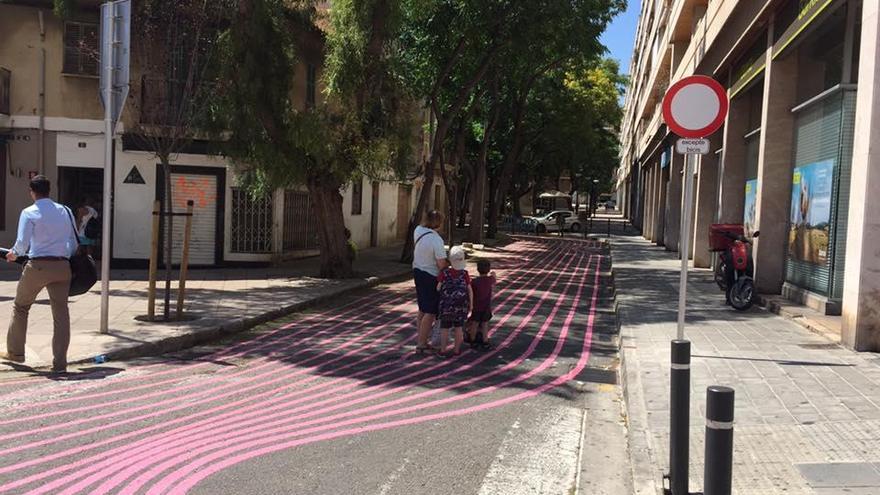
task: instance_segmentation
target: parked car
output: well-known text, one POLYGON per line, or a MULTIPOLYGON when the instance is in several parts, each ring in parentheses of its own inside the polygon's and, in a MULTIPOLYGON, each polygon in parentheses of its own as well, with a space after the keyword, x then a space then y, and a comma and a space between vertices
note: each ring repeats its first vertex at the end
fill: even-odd
POLYGON ((558 232, 559 228, 558 220, 561 215, 564 220, 564 230, 571 232, 581 232, 581 223, 577 216, 572 211, 558 210, 549 213, 543 216, 534 218, 535 226, 535 232, 539 234, 545 233, 549 231, 554 231, 558 232))
POLYGON ((605 202, 605 206, 606 210, 612 210, 616 209, 616 200, 612 199, 610 199, 605 202))

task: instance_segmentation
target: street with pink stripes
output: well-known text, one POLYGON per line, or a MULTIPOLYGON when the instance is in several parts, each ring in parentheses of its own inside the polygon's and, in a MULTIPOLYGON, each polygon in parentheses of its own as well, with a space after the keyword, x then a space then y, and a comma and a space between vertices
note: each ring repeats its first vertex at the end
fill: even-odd
POLYGON ((498 276, 490 332, 492 349, 464 348, 463 354, 444 359, 414 351, 417 338, 415 293, 411 279, 348 295, 309 311, 261 326, 232 339, 166 356, 88 366, 61 380, 44 376, 4 375, 0 380, 0 494, 199 494, 258 493, 345 494, 522 493, 522 483, 539 483, 549 494, 558 486, 564 494, 578 483, 581 471, 597 453, 583 449, 591 402, 614 384, 617 344, 609 275, 611 263, 606 246, 584 241, 528 238, 494 249, 492 264, 498 276))

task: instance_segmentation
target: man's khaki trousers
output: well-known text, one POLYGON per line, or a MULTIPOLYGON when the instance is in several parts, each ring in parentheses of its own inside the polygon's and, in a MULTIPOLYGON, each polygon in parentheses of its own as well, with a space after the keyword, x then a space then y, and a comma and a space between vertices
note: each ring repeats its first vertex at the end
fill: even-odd
POLYGON ((17 287, 12 316, 7 335, 7 351, 13 357, 24 359, 29 310, 40 292, 45 288, 49 295, 54 324, 54 330, 52 343, 53 353, 53 370, 64 371, 67 365, 67 352, 70 340, 70 322, 68 302, 71 273, 69 262, 64 260, 32 260, 27 263, 17 287))

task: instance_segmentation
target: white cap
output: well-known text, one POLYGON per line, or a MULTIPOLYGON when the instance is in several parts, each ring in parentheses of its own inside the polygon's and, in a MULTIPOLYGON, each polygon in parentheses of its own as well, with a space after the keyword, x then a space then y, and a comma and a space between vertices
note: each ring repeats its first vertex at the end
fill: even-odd
POLYGON ((461 246, 455 246, 451 248, 449 255, 449 261, 452 267, 457 270, 466 270, 466 254, 464 248, 461 246))

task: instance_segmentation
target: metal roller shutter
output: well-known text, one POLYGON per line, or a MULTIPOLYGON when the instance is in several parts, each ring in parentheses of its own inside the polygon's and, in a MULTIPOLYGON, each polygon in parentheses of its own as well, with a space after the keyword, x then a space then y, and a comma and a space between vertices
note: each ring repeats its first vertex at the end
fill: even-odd
MULTIPOLYGON (((213 265, 217 264, 216 255, 217 241, 218 177, 214 175, 209 175, 177 173, 172 172, 172 203, 175 212, 181 213, 186 211, 188 200, 193 200, 194 207, 189 259, 189 265, 213 265)), ((185 217, 178 216, 173 219, 172 254, 173 263, 178 264, 181 259, 185 229, 185 217)))
POLYGON ((837 170, 833 203, 836 207, 832 213, 833 231, 833 242, 831 246, 832 252, 830 257, 832 264, 831 298, 835 300, 842 300, 845 265, 844 261, 846 249, 849 198, 851 186, 851 178, 857 91, 853 89, 843 90, 842 104, 841 127, 840 164, 837 170))
MULTIPOLYGON (((801 167, 826 161, 831 161, 833 171, 828 243, 826 262, 817 264, 792 257, 791 235, 789 239, 789 248, 786 266, 786 281, 800 287, 822 295, 831 297, 832 265, 838 264, 838 252, 841 275, 843 259, 840 252, 841 244, 834 241, 842 226, 845 238, 845 214, 838 215, 839 205, 846 209, 848 194, 848 183, 846 197, 842 197, 840 185, 844 176, 848 181, 851 153, 851 133, 850 131, 849 158, 842 153, 843 93, 839 92, 802 110, 796 115, 795 130, 795 167, 801 167), (843 217, 843 225, 836 225, 835 218, 843 217)), ((799 207, 793 201, 792 209, 799 207)), ((789 229, 794 226, 790 222, 789 229)))

